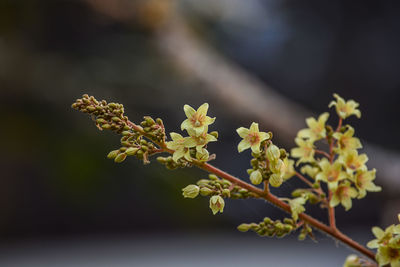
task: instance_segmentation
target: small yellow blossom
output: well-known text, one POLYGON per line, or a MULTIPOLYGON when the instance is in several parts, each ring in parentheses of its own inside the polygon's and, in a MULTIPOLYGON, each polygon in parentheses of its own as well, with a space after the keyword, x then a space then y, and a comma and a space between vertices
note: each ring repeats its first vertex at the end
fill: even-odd
POLYGON ((388 264, 392 267, 400 267, 400 249, 391 247, 389 246, 380 246, 378 249, 377 253, 376 258, 379 264, 379 266, 384 266, 388 264))
POLYGON ((350 209, 352 206, 352 198, 355 198, 358 194, 356 190, 350 186, 352 185, 346 182, 338 186, 334 192, 330 201, 330 206, 333 207, 337 206, 338 204, 342 204, 346 211, 350 209))
POLYGON ((340 162, 336 161, 332 164, 325 158, 323 158, 319 163, 321 170, 316 176, 317 181, 321 180, 327 183, 330 189, 333 189, 337 187, 339 181, 343 180, 347 177, 346 173, 342 171, 342 165, 340 162))
POLYGON ((260 146, 261 142, 270 138, 270 134, 265 132, 260 132, 259 129, 258 123, 253 122, 250 127, 249 129, 242 127, 241 127, 236 130, 239 135, 239 136, 244 139, 239 143, 238 147, 238 151, 241 152, 249 148, 255 153, 260 153, 260 146))
POLYGON ((374 169, 370 171, 360 170, 357 171, 353 178, 353 180, 356 186, 359 191, 359 195, 358 197, 359 199, 365 197, 367 191, 373 192, 377 192, 381 191, 381 187, 374 184, 373 181, 375 178, 376 170, 374 169))
POLYGON ((303 212, 305 211, 305 210, 304 206, 308 198, 306 196, 302 196, 300 197, 288 200, 288 202, 290 206, 292 217, 296 222, 298 219, 298 215, 303 212))
POLYGON ((192 107, 188 105, 184 105, 184 111, 187 117, 187 119, 183 121, 181 125, 181 129, 182 131, 186 129, 191 136, 198 136, 205 132, 208 126, 208 125, 212 124, 215 120, 215 118, 212 118, 206 115, 209 107, 208 103, 204 103, 204 104, 200 106, 197 110, 197 111, 192 108, 192 107))
POLYGON ((171 132, 170 134, 172 141, 166 142, 167 148, 173 150, 174 150, 173 155, 173 160, 176 162, 183 157, 184 158, 189 161, 193 160, 192 159, 190 155, 189 148, 197 146, 196 145, 196 141, 193 139, 189 137, 181 137, 183 136, 177 133, 171 132))
POLYGON ((313 144, 309 140, 305 140, 301 138, 297 137, 296 139, 295 137, 295 141, 298 146, 298 147, 292 149, 290 155, 295 158, 299 158, 299 159, 296 164, 297 165, 301 164, 299 163, 313 162, 315 161, 314 156, 315 152, 313 144))
POLYGON ((345 119, 350 116, 354 115, 359 118, 361 117, 361 111, 357 109, 359 105, 359 103, 358 103, 353 100, 348 100, 347 102, 337 94, 332 95, 336 98, 336 101, 332 101, 329 105, 329 107, 335 106, 336 107, 336 111, 339 117, 343 119, 345 119))
POLYGON ((367 168, 365 164, 368 160, 367 154, 363 154, 359 155, 357 151, 358 150, 350 150, 343 153, 343 154, 339 156, 338 161, 342 163, 346 168, 347 169, 347 173, 352 174, 354 171, 359 170, 367 170, 367 168))
POLYGON ((347 131, 343 133, 338 132, 334 132, 333 137, 338 140, 339 152, 356 149, 362 148, 361 141, 357 138, 353 137, 354 133, 354 128, 348 125, 347 127, 347 131))
POLYGON ((312 117, 307 118, 306 120, 306 124, 307 124, 309 128, 303 129, 298 132, 298 137, 310 139, 312 142, 326 137, 326 133, 325 124, 329 117, 329 113, 325 112, 318 117, 318 120, 312 117))

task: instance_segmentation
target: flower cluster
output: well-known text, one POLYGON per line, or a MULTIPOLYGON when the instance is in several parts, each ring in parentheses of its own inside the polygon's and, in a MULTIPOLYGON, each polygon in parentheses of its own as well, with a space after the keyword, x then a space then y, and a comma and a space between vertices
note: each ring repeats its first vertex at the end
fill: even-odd
POLYGON ((346 101, 335 93, 336 101, 331 101, 330 106, 335 106, 337 114, 339 117, 339 124, 335 132, 332 126, 326 124, 330 114, 324 113, 317 118, 319 119, 311 118, 306 119, 306 123, 308 128, 300 130, 295 140, 297 147, 291 150, 291 156, 298 158, 297 165, 302 164, 301 172, 307 175, 317 183, 322 182, 327 184, 329 189, 332 193, 329 204, 332 208, 340 204, 348 211, 352 206, 352 198, 364 198, 367 191, 376 192, 382 189, 373 183, 376 171, 375 169, 370 170, 365 166, 369 158, 364 154, 359 154, 358 149, 362 148, 360 140, 354 136, 354 128, 349 125, 342 126, 342 120, 352 115, 360 117, 361 113, 357 108, 359 104, 352 100, 346 101), (317 143, 320 141, 325 141, 329 147, 329 151, 317 150, 317 143))
POLYGON ((196 110, 188 105, 184 105, 184 111, 187 117, 181 124, 181 129, 186 130, 189 135, 188 137, 184 137, 178 133, 172 132, 170 134, 172 141, 166 142, 166 147, 171 150, 173 150, 173 161, 177 163, 180 161, 192 162, 194 159, 201 162, 209 161, 210 157, 208 150, 206 148, 208 143, 211 142, 217 141, 218 133, 214 132, 208 133, 208 126, 214 122, 216 118, 210 118, 207 114, 209 105, 205 103, 196 110))
MULTIPOLYGON (((377 250, 376 259, 379 264, 379 266, 383 266, 389 264, 393 267, 400 267, 400 224, 392 225, 388 227, 384 230, 378 227, 373 227, 372 231, 376 238, 368 243, 367 246, 370 248, 376 248, 377 250)), ((398 217, 400 223, 400 213, 398 217)))

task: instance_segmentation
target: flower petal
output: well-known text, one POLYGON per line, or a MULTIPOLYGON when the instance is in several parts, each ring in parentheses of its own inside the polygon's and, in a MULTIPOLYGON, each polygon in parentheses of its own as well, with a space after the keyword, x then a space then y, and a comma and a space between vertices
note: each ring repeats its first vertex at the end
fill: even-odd
POLYGON ((259 127, 258 123, 252 122, 252 123, 250 127, 250 132, 259 132, 259 127))
POLYGON ((204 115, 204 117, 207 113, 209 106, 209 104, 207 103, 202 104, 197 110, 197 113, 200 115, 204 115))
POLYGON ((246 137, 249 133, 249 129, 242 127, 241 127, 236 130, 238 134, 241 138, 246 138, 246 137))
POLYGON ((238 145, 238 151, 241 152, 251 147, 251 146, 250 142, 246 141, 247 140, 242 140, 238 145))

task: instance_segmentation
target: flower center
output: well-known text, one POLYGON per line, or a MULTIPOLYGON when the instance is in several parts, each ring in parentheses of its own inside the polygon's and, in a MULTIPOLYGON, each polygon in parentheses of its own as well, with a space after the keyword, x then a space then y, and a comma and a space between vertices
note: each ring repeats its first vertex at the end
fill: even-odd
POLYGON ((253 145, 259 143, 260 138, 258 134, 256 133, 250 133, 248 136, 248 141, 253 145))

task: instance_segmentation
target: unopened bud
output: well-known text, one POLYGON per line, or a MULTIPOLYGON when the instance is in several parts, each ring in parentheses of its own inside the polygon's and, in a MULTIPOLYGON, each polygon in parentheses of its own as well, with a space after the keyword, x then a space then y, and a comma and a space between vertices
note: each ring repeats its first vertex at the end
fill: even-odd
POLYGON ((200 190, 200 194, 203 196, 207 196, 211 195, 214 191, 211 189, 207 187, 201 187, 200 190))
POLYGON ((119 154, 119 150, 114 150, 110 152, 109 153, 107 156, 107 158, 112 159, 114 159, 119 154))
POLYGON ((189 185, 182 189, 183 193, 182 193, 185 198, 194 198, 198 196, 200 189, 198 186, 194 185, 189 185))
POLYGON ((278 147, 276 145, 272 144, 269 146, 268 146, 266 154, 267 158, 270 162, 273 162, 280 158, 280 151, 278 147))
POLYGON ((114 160, 116 163, 120 163, 124 161, 126 159, 127 155, 126 153, 120 153, 122 154, 118 154, 118 156, 116 156, 114 160))
POLYGON ((132 156, 136 154, 139 149, 140 148, 131 147, 129 148, 124 152, 129 156, 132 156))
POLYGON ((277 174, 272 174, 269 179, 269 184, 274 187, 278 187, 283 183, 283 179, 281 175, 277 174))
POLYGON ((258 170, 254 171, 253 171, 250 176, 250 180, 253 184, 257 185, 261 183, 262 183, 263 179, 261 172, 258 170))
POLYGON ((242 232, 246 232, 252 227, 250 226, 252 225, 248 224, 242 223, 244 224, 240 224, 237 228, 237 229, 242 232))

